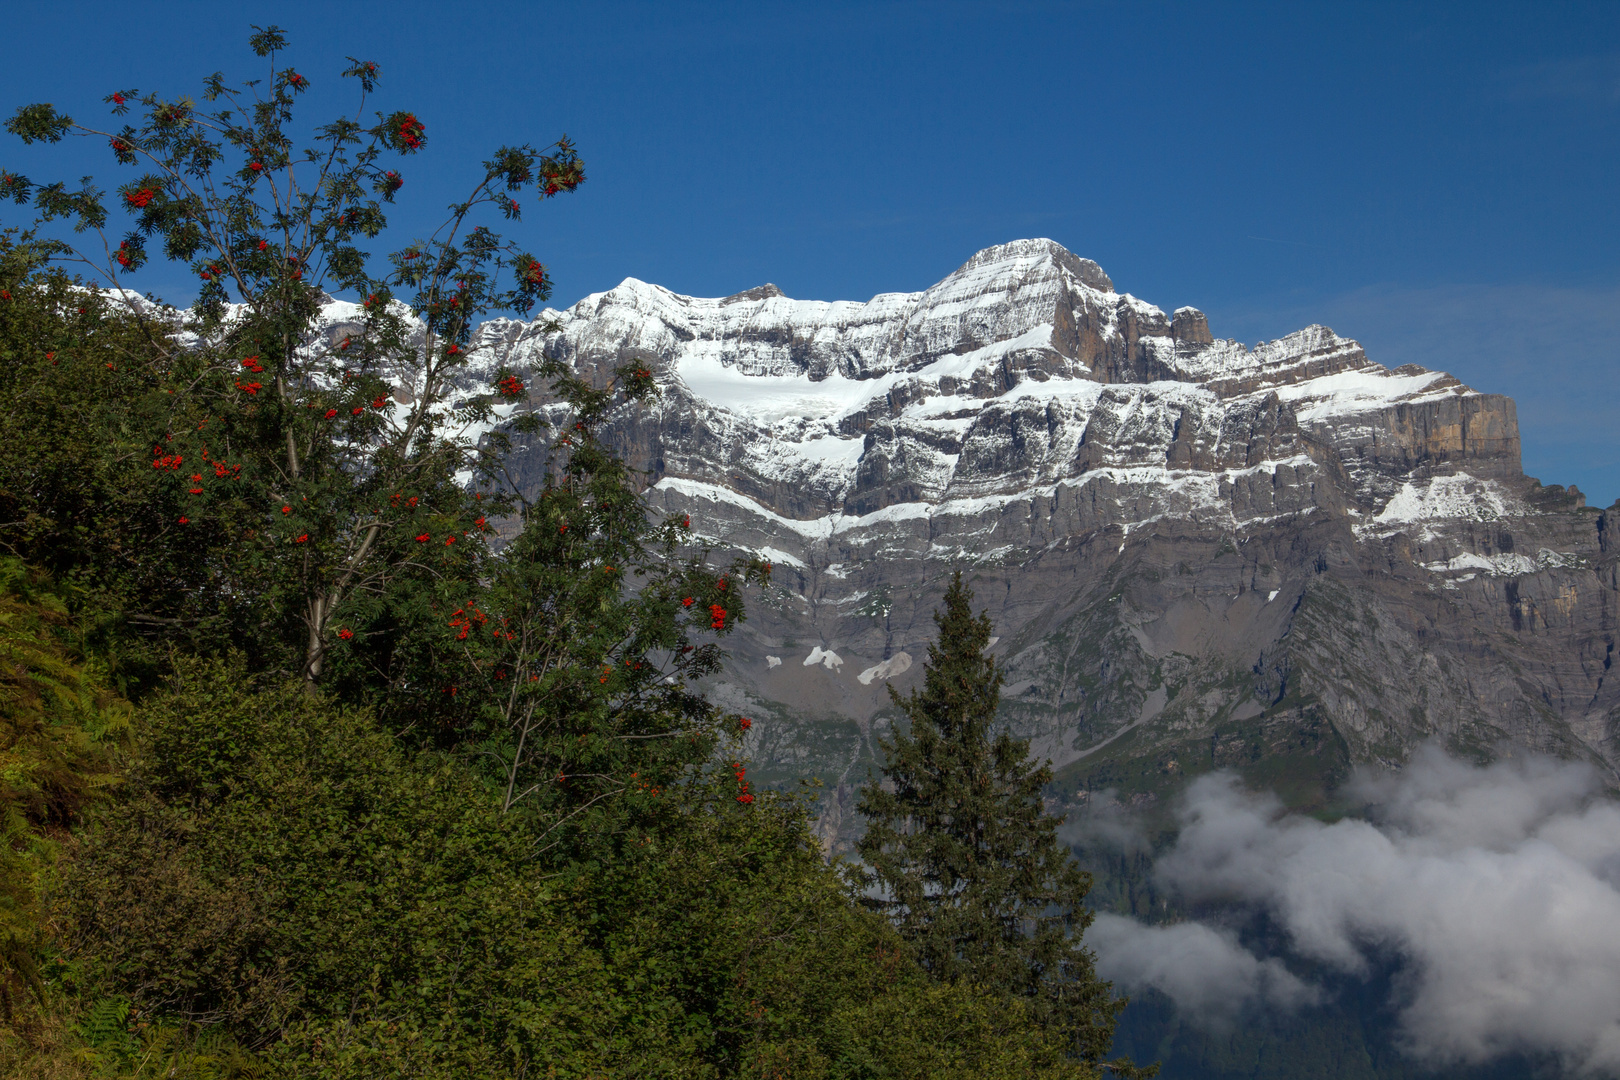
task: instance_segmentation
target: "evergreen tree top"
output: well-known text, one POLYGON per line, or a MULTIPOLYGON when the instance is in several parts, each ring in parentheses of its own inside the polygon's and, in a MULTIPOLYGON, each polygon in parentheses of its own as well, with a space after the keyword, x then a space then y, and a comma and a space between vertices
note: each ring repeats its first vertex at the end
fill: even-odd
MULTIPOLYGON (((910 727, 881 742, 883 778, 870 780, 857 803, 868 829, 856 847, 866 867, 863 877, 873 907, 886 913, 925 969, 942 984, 966 983, 1027 1000, 1046 1024, 1062 1029, 1079 1060, 1100 1064, 1108 1053, 1118 1014, 1125 1004, 1094 971, 1094 957, 1080 940, 1093 915, 1082 905, 1092 882, 1055 834, 1061 820, 1044 812, 1043 789, 1053 778, 1049 766, 1029 759, 1029 744, 1004 730, 992 736, 1003 678, 1000 665, 988 654, 992 625, 988 612, 972 615, 972 593, 957 571, 934 618, 940 633, 929 649, 922 688, 903 696, 889 689, 910 727)), ((1119 1059, 1108 1066, 1121 1076, 1153 1075, 1119 1059)))
POLYGON ((973 617, 970 605, 972 594, 957 571, 947 591, 944 610, 933 613, 940 635, 929 647, 923 690, 904 699, 890 687, 891 698, 917 723, 919 719, 933 726, 941 736, 971 740, 988 730, 998 704, 1003 675, 995 660, 987 655, 992 626, 987 612, 973 617))

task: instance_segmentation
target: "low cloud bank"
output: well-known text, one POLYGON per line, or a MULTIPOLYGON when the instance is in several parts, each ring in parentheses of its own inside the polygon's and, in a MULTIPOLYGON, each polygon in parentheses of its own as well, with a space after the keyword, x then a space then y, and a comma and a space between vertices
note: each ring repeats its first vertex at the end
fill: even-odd
POLYGON ((1168 995, 1184 1013, 1191 1013, 1204 1026, 1224 1028, 1233 1023, 1246 1006, 1257 1003, 1286 1011, 1321 1000, 1321 992, 1292 974, 1278 958, 1260 959, 1243 947, 1232 933, 1194 922, 1152 927, 1122 916, 1100 912, 1085 938, 1098 955, 1099 975, 1134 990, 1148 985, 1168 995))
MULTIPOLYGON (((1223 901, 1268 914, 1286 938, 1288 953, 1353 977, 1369 974, 1378 958, 1397 957, 1400 1029, 1406 1053, 1432 1064, 1478 1064, 1505 1053, 1555 1053, 1572 1072, 1609 1075, 1620 1071, 1620 805, 1601 797, 1601 777, 1587 766, 1528 756, 1477 769, 1427 747, 1399 774, 1360 777, 1352 794, 1370 806, 1369 820, 1346 819, 1330 825, 1284 812, 1274 796, 1247 793, 1229 773, 1201 777, 1186 792, 1177 844, 1155 864, 1159 883, 1191 901, 1223 901)), ((1126 990, 1154 987, 1169 996, 1188 1019, 1207 1026, 1227 1025, 1246 1005, 1288 1010, 1320 1000, 1320 991, 1290 973, 1281 958, 1255 956, 1229 931, 1195 922, 1155 928, 1103 914, 1088 933, 1101 972, 1126 990)))

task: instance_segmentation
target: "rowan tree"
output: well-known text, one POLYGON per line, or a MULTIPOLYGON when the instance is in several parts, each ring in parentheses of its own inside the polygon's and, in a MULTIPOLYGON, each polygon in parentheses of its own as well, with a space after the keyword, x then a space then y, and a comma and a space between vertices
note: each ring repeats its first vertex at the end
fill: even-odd
POLYGON ((394 160, 421 153, 429 143, 426 125, 411 111, 365 114, 381 75, 376 63, 354 60, 342 74, 357 84, 356 112, 316 128, 301 146, 294 111, 311 80, 281 62, 285 36, 272 26, 255 32, 249 44, 267 64, 265 78, 232 86, 217 74, 207 79, 201 101, 119 89, 104 99, 122 126, 80 124, 48 103, 21 107, 5 126, 28 143, 71 136, 106 140, 115 162, 134 171, 110 200, 88 180, 75 189, 0 171, 0 194, 94 241, 38 241, 30 250, 84 275, 81 296, 142 328, 141 343, 106 371, 138 367, 168 404, 139 417, 150 453, 140 467, 165 478, 181 508, 165 529, 185 531, 210 587, 174 597, 175 609, 141 613, 149 626, 197 640, 226 639, 265 666, 295 672, 312 685, 324 676, 340 634, 397 636, 422 588, 449 577, 476 578, 488 550, 474 521, 508 509, 499 496, 477 501, 466 480, 488 475, 503 441, 466 435, 489 428, 498 389, 461 386, 478 320, 495 309, 525 313, 551 293, 545 265, 483 222, 519 220, 522 196, 548 199, 583 182, 583 164, 566 136, 540 150, 528 145, 501 147, 475 171, 467 196, 436 231, 377 262, 362 245, 379 236, 405 179, 394 160), (156 255, 189 266, 200 286, 186 314, 136 295, 130 280, 156 255), (333 324, 332 293, 357 297, 333 324), (109 222, 115 212, 130 217, 129 229, 116 238, 109 222))
MULTIPOLYGON (((657 393, 649 370, 635 362, 620 368, 605 387, 576 376, 563 360, 549 359, 537 371, 550 382, 552 423, 532 413, 514 422, 523 431, 549 430, 546 467, 537 494, 507 480, 522 528, 488 568, 487 580, 466 583, 465 596, 440 608, 440 626, 406 644, 419 652, 412 669, 433 674, 426 685, 457 706, 456 736, 498 771, 501 809, 541 818, 545 835, 539 850, 571 859, 616 843, 632 822, 656 817, 662 792, 712 761, 722 734, 746 729, 750 721, 725 714, 704 697, 696 683, 721 668, 720 640, 746 618, 745 588, 769 580, 769 563, 743 556, 717 567, 706 544, 694 544, 686 515, 653 516, 642 493, 645 481, 599 440, 598 432, 616 410, 637 407, 657 393)), ((754 801, 743 782, 737 800, 745 805, 754 801)))
MULTIPOLYGON (((23 107, 7 126, 26 141, 105 137, 117 162, 140 170, 109 204, 89 183, 77 190, 0 173, 0 192, 102 240, 100 252, 31 235, 11 244, 0 278, 33 315, 18 324, 23 354, 71 357, 74 392, 116 410, 90 437, 129 430, 94 497, 104 502, 123 476, 143 566, 158 551, 179 587, 128 589, 127 623, 200 652, 242 651, 252 670, 282 671, 373 706, 392 730, 438 748, 471 747, 501 787, 503 810, 540 813, 564 850, 616 833, 602 812, 626 813, 711 755, 726 720, 692 686, 719 666, 718 649, 697 639, 729 632, 745 615, 740 586, 765 570, 757 561, 716 570, 675 522, 650 520, 640 478, 596 441, 595 428, 612 409, 632 408, 655 392, 650 371, 631 364, 607 387, 592 387, 554 361, 527 375, 551 381, 549 475, 533 498, 505 472, 508 429, 539 435, 547 425, 520 373, 502 366, 472 385, 467 367, 485 346, 473 331, 492 310, 530 311, 553 287, 544 265, 479 220, 519 220, 523 195, 547 199, 578 187, 584 171, 571 142, 501 148, 475 172, 473 189, 435 234, 375 261, 361 246, 386 226, 385 209, 405 183, 394 160, 426 149, 427 126, 408 110, 360 120, 381 76, 375 63, 350 61, 359 101, 355 114, 318 128, 306 149, 294 148, 295 109, 310 80, 279 62, 286 41, 273 27, 251 37, 269 75, 235 88, 210 77, 201 106, 122 89, 106 97, 114 115, 139 120, 112 131, 77 123, 48 104, 23 107), (185 314, 135 295, 127 285, 159 247, 167 259, 189 262, 201 286, 185 314), (44 334, 40 318, 77 295, 90 314, 44 334), (496 555, 495 524, 516 517, 519 534, 496 555), (117 244, 107 231, 112 213, 129 213, 134 226, 117 244), (40 269, 55 263, 87 275, 79 284, 40 269), (122 327, 96 350, 90 329, 122 327)), ((64 389, 36 357, 28 371, 46 376, 39 400, 58 402, 64 389)))
MULTIPOLYGON (((891 698, 910 725, 881 742, 883 776, 868 781, 857 804, 868 826, 857 846, 870 905, 886 913, 925 969, 940 983, 963 983, 1029 1000, 1042 1024, 1064 1030, 1077 1057, 1100 1064, 1108 1054, 1117 1017, 1125 1004, 1094 972, 1094 957, 1081 941, 1093 915, 1082 905, 1092 882, 1055 834, 1061 820, 1045 813, 1041 793, 1052 777, 1049 767, 1030 759, 1028 742, 994 730, 1003 672, 988 651, 992 632, 988 614, 971 615, 971 595, 958 570, 935 617, 940 636, 929 648, 923 687, 903 696, 890 687, 891 698)), ((1107 1064, 1121 1075, 1152 1075, 1121 1059, 1107 1064)))

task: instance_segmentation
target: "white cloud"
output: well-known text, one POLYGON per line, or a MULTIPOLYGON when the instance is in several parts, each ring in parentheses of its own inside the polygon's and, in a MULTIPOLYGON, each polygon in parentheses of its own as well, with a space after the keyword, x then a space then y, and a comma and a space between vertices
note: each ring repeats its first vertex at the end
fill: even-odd
MULTIPOLYGON (((1228 773, 1202 777, 1186 793, 1179 841, 1155 868, 1161 882, 1190 901, 1223 900, 1266 912, 1283 929, 1291 953, 1352 976, 1369 973, 1375 956, 1400 958, 1400 1027, 1407 1053, 1425 1062, 1474 1064, 1513 1052, 1555 1054, 1573 1072, 1602 1076, 1620 1072, 1620 805, 1601 797, 1601 779, 1587 766, 1528 756, 1474 768, 1429 747, 1397 776, 1362 776, 1351 790, 1371 805, 1370 820, 1347 819, 1331 824, 1284 813, 1274 797, 1247 793, 1228 773)), ((1240 1001, 1284 1006, 1309 1000, 1308 990, 1219 930, 1188 923, 1159 930, 1119 925, 1111 917, 1092 940, 1101 967, 1125 985, 1150 985, 1164 991, 1196 1021, 1234 1015, 1235 1003, 1217 1008, 1220 979, 1240 1001)))
POLYGON ((1131 994, 1149 986, 1167 995, 1182 1014, 1209 1028, 1227 1029, 1247 1006, 1255 1003, 1287 1011, 1320 1000, 1320 991, 1295 977, 1278 958, 1260 959, 1244 948, 1231 933, 1194 922, 1151 927, 1121 916, 1100 912, 1085 938, 1098 955, 1097 973, 1131 994))
POLYGON ((1059 829, 1059 836, 1065 843, 1115 851, 1132 856, 1150 852, 1153 844, 1138 815, 1119 799, 1117 789, 1109 788, 1093 792, 1086 804, 1084 812, 1069 815, 1059 829))

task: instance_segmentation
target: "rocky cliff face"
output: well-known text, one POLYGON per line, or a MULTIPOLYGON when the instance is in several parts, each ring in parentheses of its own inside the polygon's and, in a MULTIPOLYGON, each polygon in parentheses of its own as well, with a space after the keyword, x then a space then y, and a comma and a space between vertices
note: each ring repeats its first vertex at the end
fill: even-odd
MULTIPOLYGON (((1328 777, 1353 760, 1398 761, 1428 737, 1485 755, 1514 743, 1620 765, 1620 680, 1609 679, 1620 604, 1620 506, 1599 514, 1578 495, 1522 476, 1514 402, 1415 366, 1389 371, 1321 325, 1252 348, 1213 337, 1205 315, 1188 307, 1170 314, 1120 291, 1099 266, 1043 239, 988 248, 931 289, 858 303, 794 301, 769 284, 723 300, 690 298, 633 280, 530 323, 494 321, 480 331, 485 363, 527 368, 546 352, 596 374, 633 358, 651 365, 664 393, 657 406, 623 413, 612 437, 648 476, 655 503, 689 513, 696 531, 775 560, 775 585, 734 641, 732 665, 714 692, 755 718, 756 758, 785 775, 819 774, 834 788, 825 822, 831 831, 892 713, 886 689, 918 678, 947 574, 961 567, 998 626, 994 650, 1008 667, 1005 719, 1060 767, 1059 795, 1079 799, 1105 785, 1152 797, 1176 778, 1213 765, 1282 762, 1328 777)), ((519 452, 518 475, 537 479, 544 449, 519 452)))

